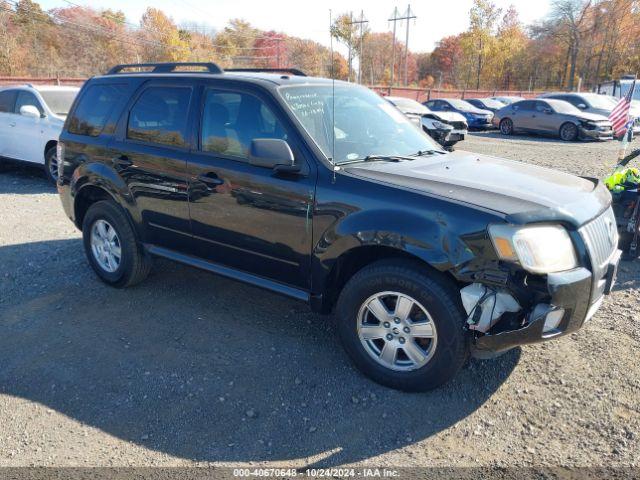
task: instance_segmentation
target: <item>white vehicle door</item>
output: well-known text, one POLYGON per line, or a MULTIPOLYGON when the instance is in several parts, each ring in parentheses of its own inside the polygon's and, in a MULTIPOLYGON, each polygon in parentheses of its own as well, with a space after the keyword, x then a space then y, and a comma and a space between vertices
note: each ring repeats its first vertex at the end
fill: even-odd
POLYGON ((24 106, 30 105, 36 107, 41 115, 44 111, 43 107, 34 94, 28 91, 20 90, 17 96, 12 120, 15 125, 12 129, 12 137, 8 144, 8 156, 19 160, 44 164, 44 146, 43 144, 44 132, 47 126, 46 122, 46 118, 36 118, 20 114, 20 109, 24 106))
POLYGON ((4 90, 0 92, 0 156, 8 156, 7 148, 12 137, 14 128, 11 125, 14 119, 13 112, 17 93, 16 90, 4 90))

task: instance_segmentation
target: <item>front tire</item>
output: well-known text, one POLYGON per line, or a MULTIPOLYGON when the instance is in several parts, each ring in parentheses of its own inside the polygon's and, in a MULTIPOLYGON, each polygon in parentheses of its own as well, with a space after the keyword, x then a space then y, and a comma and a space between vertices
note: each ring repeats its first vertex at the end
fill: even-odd
POLYGON ((451 379, 463 365, 468 355, 468 347, 463 329, 465 316, 463 312, 457 287, 444 275, 412 261, 404 260, 389 260, 377 262, 357 272, 348 282, 339 297, 336 310, 338 335, 349 357, 364 374, 382 385, 405 391, 425 391, 436 388, 451 379))
POLYGON ((45 174, 51 183, 56 184, 58 177, 58 168, 57 149, 55 145, 45 152, 45 161, 44 166, 45 174))
POLYGON ((134 231, 126 215, 121 208, 111 201, 99 201, 92 205, 88 210, 84 218, 82 227, 84 248, 88 260, 93 269, 102 281, 112 286, 120 288, 131 286, 143 281, 149 273, 151 266, 151 260, 138 242, 134 231))
POLYGON ((567 122, 560 127, 559 134, 560 138, 564 141, 571 142, 577 140, 578 136, 578 127, 574 124, 570 122, 567 122))

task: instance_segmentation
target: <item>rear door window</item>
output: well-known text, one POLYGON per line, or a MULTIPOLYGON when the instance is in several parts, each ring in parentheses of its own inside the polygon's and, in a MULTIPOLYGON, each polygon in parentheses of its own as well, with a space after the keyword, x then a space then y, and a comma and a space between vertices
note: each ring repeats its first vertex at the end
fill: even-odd
POLYGON ((41 115, 44 111, 40 103, 33 93, 26 91, 19 91, 17 97, 15 105, 14 113, 20 114, 20 109, 24 106, 33 106, 37 108, 41 115))
POLYGON ((115 106, 123 96, 126 86, 119 84, 99 84, 90 86, 83 94, 78 105, 75 109, 70 120, 68 129, 70 133, 94 137, 100 135, 104 128, 115 106))
POLYGON ((143 142, 183 148, 186 144, 189 105, 192 91, 191 87, 179 87, 159 86, 147 88, 139 97, 131 109, 127 130, 127 138, 143 142))
POLYGON ((535 102, 533 101, 522 101, 514 105, 514 109, 520 111, 533 111, 535 107, 535 102))
POLYGON ((14 107, 17 95, 17 90, 5 90, 0 92, 0 113, 11 113, 14 111, 14 107))

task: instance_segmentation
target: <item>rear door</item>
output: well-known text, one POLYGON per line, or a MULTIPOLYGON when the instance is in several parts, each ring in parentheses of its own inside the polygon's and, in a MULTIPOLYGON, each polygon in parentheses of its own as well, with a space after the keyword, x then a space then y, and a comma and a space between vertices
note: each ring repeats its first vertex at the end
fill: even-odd
POLYGON ((111 157, 111 164, 125 182, 132 197, 131 201, 140 214, 146 242, 176 250, 189 251, 191 244, 188 205, 186 163, 191 146, 193 126, 193 100, 196 88, 190 83, 172 83, 171 79, 150 81, 142 85, 129 103, 120 119, 116 136, 108 146, 111 157))
POLYGON ((245 85, 218 86, 209 83, 203 90, 199 147, 189 160, 190 212, 196 253, 207 260, 303 289, 310 289, 310 257, 312 237, 312 219, 316 171, 295 130, 279 105, 264 91, 245 85), (301 174, 278 173, 271 169, 250 165, 248 155, 251 141, 256 138, 283 139, 289 144, 301 169, 301 174))
POLYGON ((13 141, 10 141, 7 146, 7 156, 20 160, 37 163, 44 163, 44 149, 43 138, 46 119, 41 117, 37 118, 21 115, 19 110, 24 106, 34 106, 39 112, 41 116, 45 112, 40 102, 32 92, 25 90, 18 90, 12 118, 13 141))
POLYGON ((535 106, 535 101, 524 101, 518 102, 512 105, 512 113, 511 117, 513 121, 515 129, 526 131, 531 131, 535 130, 534 124, 535 106))
POLYGON ((9 89, 0 91, 0 156, 9 156, 8 153, 11 147, 10 143, 12 142, 14 135, 14 129, 15 125, 14 120, 14 113, 15 103, 17 95, 17 91, 13 89, 9 89))

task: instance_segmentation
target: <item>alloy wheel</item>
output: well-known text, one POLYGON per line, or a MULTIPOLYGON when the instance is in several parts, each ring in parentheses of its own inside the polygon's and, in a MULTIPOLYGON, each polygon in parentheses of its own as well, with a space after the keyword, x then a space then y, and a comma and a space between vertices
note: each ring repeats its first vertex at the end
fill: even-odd
POLYGON ((93 225, 91 229, 90 239, 91 249, 94 259, 103 270, 109 273, 115 272, 120 265, 122 258, 120 240, 116 231, 110 223, 103 219, 99 219, 93 225))
POLYGON ((386 291, 371 296, 364 302, 359 310, 357 321, 357 331, 360 341, 368 354, 377 362, 383 366, 395 371, 409 371, 418 369, 426 365, 434 355, 437 344, 437 334, 436 327, 428 311, 418 302, 408 295, 391 291, 386 291))
POLYGON ((49 157, 48 165, 49 173, 52 178, 57 181, 58 177, 58 163, 57 156, 58 155, 54 154, 49 157))

